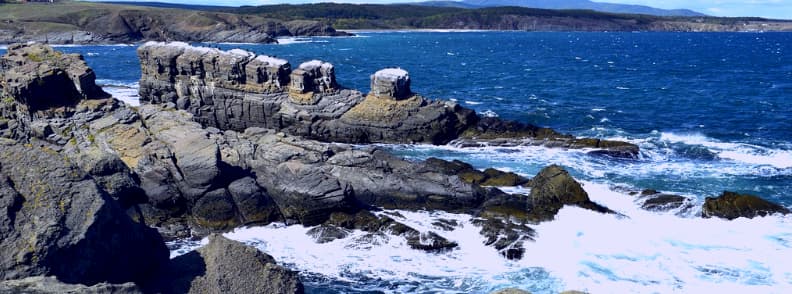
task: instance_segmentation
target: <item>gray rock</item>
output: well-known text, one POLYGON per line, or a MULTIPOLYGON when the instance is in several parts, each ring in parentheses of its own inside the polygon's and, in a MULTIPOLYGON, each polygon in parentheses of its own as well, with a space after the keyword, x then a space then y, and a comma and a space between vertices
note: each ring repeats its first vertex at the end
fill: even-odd
POLYGON ((0 281, 0 292, 5 293, 32 294, 129 294, 140 294, 144 293, 134 283, 114 284, 101 283, 91 286, 87 286, 80 284, 67 284, 59 281, 54 277, 49 277, 38 276, 15 280, 0 281))
POLYGON ((371 76, 371 95, 379 98, 400 100, 411 96, 412 94, 410 87, 410 78, 407 71, 397 68, 386 68, 378 71, 371 76))
POLYGON ((147 287, 155 292, 170 293, 203 293, 207 294, 234 293, 303 293, 303 287, 296 273, 279 266, 272 257, 254 248, 218 235, 213 234, 208 237, 209 243, 205 246, 181 256, 174 258, 169 268, 164 272, 159 273, 160 279, 147 287))
POLYGON ((310 61, 289 72, 290 84, 288 89, 263 85, 283 84, 282 76, 288 71, 286 67, 274 68, 261 65, 251 66, 262 56, 244 55, 242 51, 222 52, 214 49, 189 47, 182 43, 148 43, 138 49, 142 70, 140 93, 142 101, 149 103, 175 103, 178 108, 187 110, 195 115, 195 119, 202 124, 225 130, 242 131, 249 127, 263 127, 320 140, 359 143, 384 142, 415 142, 444 143, 456 138, 465 127, 474 123, 475 113, 458 105, 431 101, 418 96, 402 101, 364 97, 359 91, 343 90, 337 85, 333 65, 319 61, 310 61), (278 76, 277 83, 261 77, 263 72, 268 72, 267 77, 278 76), (228 56, 240 56, 233 60, 228 56))
POLYGON ((160 236, 154 230, 132 221, 119 206, 86 174, 70 164, 66 158, 46 147, 7 145, 0 148, 0 192, 4 213, 0 215, 0 251, 4 252, 0 257, 0 280, 15 279, 43 275, 54 275, 64 282, 93 284, 104 281, 119 283, 142 280, 154 269, 167 260, 168 253, 160 236))

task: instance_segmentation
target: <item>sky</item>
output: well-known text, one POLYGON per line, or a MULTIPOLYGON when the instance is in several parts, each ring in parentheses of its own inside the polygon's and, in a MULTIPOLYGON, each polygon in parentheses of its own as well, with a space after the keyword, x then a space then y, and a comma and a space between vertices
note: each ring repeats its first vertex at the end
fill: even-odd
MULTIPOLYGON (((715 16, 755 16, 780 19, 792 19, 792 0, 675 0, 599 0, 595 2, 604 2, 626 4, 638 4, 667 9, 684 8, 715 16)), ((262 5, 284 3, 289 3, 293 4, 317 2, 362 3, 399 3, 423 1, 427 0, 330 0, 320 1, 298 0, 144 0, 149 1, 194 4, 235 6, 248 5, 262 5)))

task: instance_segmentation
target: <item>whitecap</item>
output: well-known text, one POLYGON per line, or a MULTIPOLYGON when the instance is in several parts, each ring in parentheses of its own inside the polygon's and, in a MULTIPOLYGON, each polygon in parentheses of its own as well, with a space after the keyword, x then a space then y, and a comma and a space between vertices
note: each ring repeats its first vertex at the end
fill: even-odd
POLYGON ((466 100, 465 103, 469 105, 479 105, 484 103, 482 102, 472 101, 466 100))

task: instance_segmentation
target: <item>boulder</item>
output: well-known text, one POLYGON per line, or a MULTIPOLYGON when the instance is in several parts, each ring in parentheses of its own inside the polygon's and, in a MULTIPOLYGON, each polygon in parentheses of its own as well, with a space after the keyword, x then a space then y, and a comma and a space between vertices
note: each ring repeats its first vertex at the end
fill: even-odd
POLYGON ((378 71, 371 76, 371 95, 378 98, 399 100, 410 97, 412 93, 410 89, 410 78, 407 71, 399 68, 386 68, 378 71))
POLYGON ((531 188, 529 208, 529 218, 538 221, 552 220, 559 210, 565 205, 573 205, 603 213, 614 213, 611 210, 593 202, 589 198, 587 193, 577 181, 570 176, 568 172, 558 165, 551 165, 541 170, 531 181, 531 188))
POLYGON ((740 194, 733 192, 726 191, 717 197, 707 197, 702 208, 702 217, 707 218, 716 217, 731 220, 741 217, 750 218, 761 216, 765 216, 778 213, 781 214, 788 214, 792 213, 789 209, 778 204, 770 202, 754 195, 744 194, 740 194))
POLYGON ((143 280, 155 269, 167 260, 168 252, 160 236, 153 230, 131 220, 117 202, 110 198, 89 175, 70 164, 68 159, 47 147, 16 145, 0 145, 0 202, 4 213, 0 214, 0 265, 0 280, 25 278, 33 276, 52 275, 67 283, 95 284, 101 282, 120 283, 143 280))
POLYGON ((236 241, 230 240, 220 235, 213 234, 208 237, 208 244, 195 251, 174 258, 168 268, 158 274, 158 280, 145 286, 150 292, 171 293, 196 293, 209 294, 232 293, 257 293, 268 294, 303 293, 303 287, 297 274, 277 264, 273 258, 257 249, 236 241))

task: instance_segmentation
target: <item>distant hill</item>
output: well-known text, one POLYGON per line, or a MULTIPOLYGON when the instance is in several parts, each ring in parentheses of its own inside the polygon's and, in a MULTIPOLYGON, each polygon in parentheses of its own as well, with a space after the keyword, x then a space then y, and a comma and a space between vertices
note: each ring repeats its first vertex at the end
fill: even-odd
POLYGON ((704 14, 686 9, 677 9, 671 10, 661 9, 640 5, 619 4, 594 2, 586 0, 464 0, 462 3, 480 7, 513 6, 548 9, 588 9, 598 11, 615 13, 644 14, 662 16, 705 16, 704 14))

